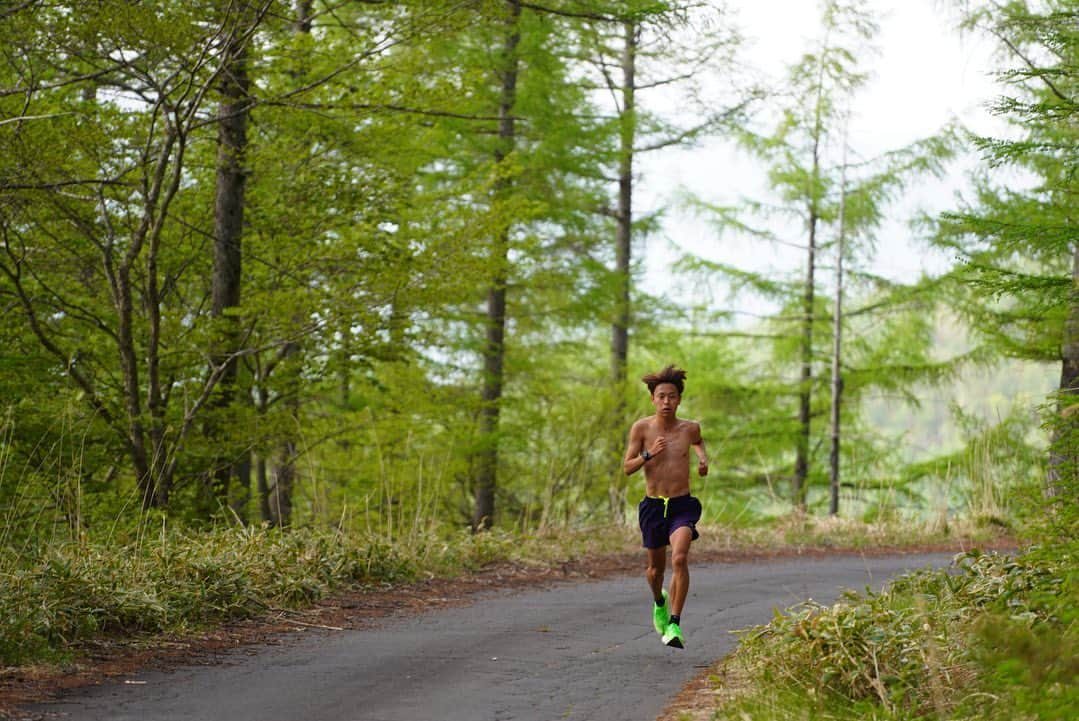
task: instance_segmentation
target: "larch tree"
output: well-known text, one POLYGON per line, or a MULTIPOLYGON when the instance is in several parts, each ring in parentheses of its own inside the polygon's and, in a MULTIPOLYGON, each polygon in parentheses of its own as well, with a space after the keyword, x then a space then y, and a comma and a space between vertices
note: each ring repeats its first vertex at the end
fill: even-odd
POLYGON ((493 152, 492 211, 495 217, 491 247, 486 306, 485 341, 482 354, 483 362, 480 419, 480 450, 478 454, 473 528, 489 528, 494 520, 498 461, 498 431, 504 382, 507 289, 511 220, 505 213, 505 198, 511 190, 514 177, 507 164, 517 146, 517 135, 515 109, 520 61, 519 57, 521 4, 519 0, 506 0, 502 21, 501 46, 497 50, 495 76, 498 82, 498 118, 497 139, 493 152))
POLYGON ((484 6, 483 22, 474 22, 429 51, 434 81, 457 86, 452 113, 436 125, 443 131, 432 138, 446 156, 423 169, 430 189, 454 200, 443 204, 439 227, 427 243, 452 232, 466 255, 457 258, 466 284, 448 292, 442 305, 451 320, 442 332, 462 359, 474 353, 479 365, 476 387, 478 406, 460 409, 474 415, 473 436, 461 438, 467 454, 471 525, 480 530, 494 522, 498 497, 517 509, 531 502, 514 498, 534 495, 524 481, 515 489, 497 480, 506 468, 529 467, 505 456, 507 438, 517 445, 552 442, 546 433, 531 441, 522 414, 532 393, 544 394, 540 349, 582 342, 581 330, 595 314, 600 273, 589 259, 602 241, 594 211, 601 204, 602 161, 608 158, 605 129, 581 87, 572 81, 574 51, 580 45, 581 18, 558 7, 534 7, 496 1, 484 6), (475 284, 483 278, 482 298, 476 299, 475 284))
POLYGON ((919 302, 932 304, 904 285, 856 269, 873 257, 877 231, 900 192, 917 176, 939 173, 952 145, 949 131, 849 165, 840 155, 840 141, 855 93, 868 79, 860 61, 876 31, 876 24, 862 4, 830 1, 823 6, 821 35, 816 47, 791 68, 788 85, 766 131, 755 131, 748 125, 738 135, 739 145, 764 163, 770 195, 766 199, 744 198, 732 206, 702 202, 701 209, 721 233, 751 242, 763 242, 802 254, 801 269, 786 279, 770 271, 688 257, 680 268, 724 276, 744 301, 750 293, 779 309, 755 329, 718 331, 756 347, 751 353, 762 360, 749 395, 758 399, 745 422, 744 435, 763 467, 758 473, 769 479, 790 478, 790 498, 795 509, 805 510, 816 450, 830 434, 817 431, 814 420, 826 414, 831 396, 818 370, 829 357, 842 373, 851 419, 857 416, 857 401, 869 389, 901 388, 915 378, 940 378, 954 371, 955 363, 936 363, 927 358, 929 329, 923 316, 902 311, 919 302), (844 274, 864 296, 848 310, 828 305, 820 268, 841 249, 834 239, 841 219, 843 263, 851 269, 844 274), (853 336, 845 357, 834 356, 837 329, 849 329, 853 336), (790 421, 780 422, 791 397, 796 405, 790 421), (793 469, 781 471, 790 449, 793 453, 793 469))
POLYGON ((949 276, 959 284, 956 307, 988 346, 1000 355, 1061 365, 1048 462, 1046 492, 1051 497, 1064 498, 1064 489, 1074 489, 1077 475, 1077 396, 1079 392, 1079 242, 1075 214, 1079 82, 1076 65, 1079 54, 1079 5, 1073 0, 1051 0, 1047 2, 990 3, 967 12, 964 26, 987 34, 999 43, 1003 68, 998 77, 1006 91, 990 108, 1015 131, 1006 137, 972 137, 987 166, 975 179, 975 192, 956 210, 942 215, 936 242, 963 260, 949 276))
POLYGON ((789 101, 783 108, 771 134, 743 133, 740 142, 754 155, 769 164, 770 185, 780 197, 780 212, 792 215, 802 223, 803 231, 799 242, 785 241, 804 252, 803 279, 794 285, 800 298, 785 309, 797 318, 798 338, 797 430, 795 434, 795 457, 791 485, 791 498, 796 508, 805 509, 807 480, 810 471, 811 431, 814 414, 812 398, 819 355, 814 346, 816 328, 821 317, 817 295, 819 258, 822 228, 833 219, 834 209, 827 200, 836 180, 829 171, 827 154, 838 128, 845 98, 866 81, 865 72, 857 67, 857 50, 850 44, 864 42, 876 32, 875 24, 859 5, 830 1, 823 6, 821 37, 816 47, 791 68, 789 101))
MULTIPOLYGON (((613 394, 611 421, 612 455, 620 455, 626 422, 627 373, 633 316, 635 248, 655 224, 655 217, 636 217, 633 203, 640 190, 640 157, 647 153, 689 147, 734 125, 744 118, 756 90, 733 82, 722 92, 702 92, 701 85, 719 85, 719 78, 731 77, 740 40, 725 6, 704 6, 696 2, 678 2, 659 5, 652 3, 624 3, 610 10, 613 16, 590 21, 582 52, 584 60, 595 67, 597 91, 607 99, 604 104, 612 108, 617 144, 611 164, 615 183, 614 200, 605 210, 615 221, 614 260, 611 274, 612 300, 610 315, 610 384, 613 394), (692 121, 673 118, 663 110, 675 102, 692 121)), ((612 513, 618 518, 625 503, 625 476, 615 471, 609 492, 612 513)))

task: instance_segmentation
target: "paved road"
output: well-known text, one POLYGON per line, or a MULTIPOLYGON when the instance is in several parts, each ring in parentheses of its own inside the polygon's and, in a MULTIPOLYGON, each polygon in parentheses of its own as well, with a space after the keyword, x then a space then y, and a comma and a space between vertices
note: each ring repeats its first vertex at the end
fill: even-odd
POLYGON ((680 651, 662 646, 650 624, 651 607, 643 578, 617 578, 525 592, 484 594, 473 605, 388 621, 372 630, 322 633, 251 655, 236 653, 217 666, 182 667, 171 672, 149 672, 103 686, 71 693, 59 700, 25 709, 48 718, 94 721, 652 721, 690 678, 733 649, 737 639, 729 632, 768 621, 774 607, 785 608, 807 598, 830 603, 842 589, 880 588, 887 579, 904 570, 948 564, 951 553, 877 558, 846 556, 693 567, 691 593, 682 620, 688 648, 680 651))

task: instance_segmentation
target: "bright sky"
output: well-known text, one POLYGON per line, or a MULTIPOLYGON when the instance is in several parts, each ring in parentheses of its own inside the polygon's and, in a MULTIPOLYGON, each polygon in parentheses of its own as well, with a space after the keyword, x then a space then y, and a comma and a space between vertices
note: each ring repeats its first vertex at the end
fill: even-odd
MULTIPOLYGON (((878 18, 880 55, 862 62, 874 76, 856 97, 850 129, 850 148, 865 159, 932 134, 953 119, 983 133, 1001 126, 983 107, 997 92, 991 78, 991 43, 981 36, 960 36, 950 4, 937 0, 870 0, 868 4, 878 18)), ((756 242, 741 242, 727 234, 720 239, 707 224, 670 205, 675 188, 682 186, 712 202, 734 205, 739 197, 765 198, 767 192, 756 164, 719 139, 692 150, 654 153, 638 165, 641 194, 638 210, 643 213, 663 203, 670 207, 663 230, 649 239, 643 251, 646 263, 645 290, 677 297, 686 286, 670 276, 669 265, 684 249, 709 258, 756 269, 790 269, 792 251, 756 242)), ((788 66, 799 59, 818 35, 820 9, 814 0, 730 0, 738 10, 746 37, 751 41, 747 61, 771 77, 784 78, 788 66)), ((919 209, 941 209, 952 206, 952 197, 963 185, 961 167, 954 174, 942 182, 921 182, 896 209, 898 218, 880 231, 875 272, 898 279, 915 280, 922 271, 941 271, 948 259, 928 255, 905 223, 919 209)), ((722 292, 716 302, 728 305, 722 292)))

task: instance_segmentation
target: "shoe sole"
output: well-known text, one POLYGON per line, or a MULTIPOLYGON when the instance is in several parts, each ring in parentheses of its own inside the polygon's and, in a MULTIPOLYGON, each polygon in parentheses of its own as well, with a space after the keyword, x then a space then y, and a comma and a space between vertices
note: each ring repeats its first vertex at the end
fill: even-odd
POLYGON ((681 639, 677 637, 673 637, 669 640, 665 639, 664 644, 669 647, 680 649, 684 649, 684 645, 681 639))

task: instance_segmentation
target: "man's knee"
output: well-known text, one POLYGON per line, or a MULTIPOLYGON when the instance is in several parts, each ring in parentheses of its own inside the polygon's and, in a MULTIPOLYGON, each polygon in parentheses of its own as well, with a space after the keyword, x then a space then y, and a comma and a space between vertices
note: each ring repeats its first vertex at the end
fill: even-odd
POLYGON ((672 554, 672 563, 674 570, 683 571, 688 568, 688 551, 674 551, 672 554))

